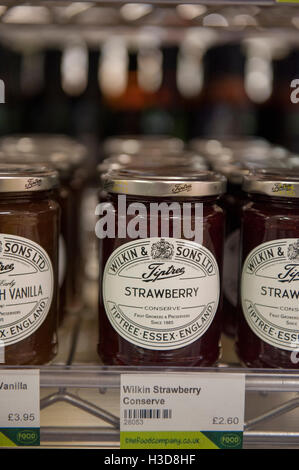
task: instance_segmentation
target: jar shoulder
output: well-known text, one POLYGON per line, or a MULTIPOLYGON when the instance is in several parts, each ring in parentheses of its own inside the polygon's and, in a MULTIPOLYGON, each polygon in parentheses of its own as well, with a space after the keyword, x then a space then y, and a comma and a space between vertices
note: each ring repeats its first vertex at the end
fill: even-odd
POLYGON ((60 205, 57 200, 50 198, 52 199, 36 200, 32 200, 12 199, 8 200, 6 199, 0 200, 0 215, 7 215, 30 214, 41 215, 46 212, 47 213, 57 213, 60 209, 60 205))
POLYGON ((249 201, 244 203, 242 210, 243 217, 254 217, 262 219, 263 218, 267 219, 271 218, 282 219, 286 220, 287 219, 293 220, 295 219, 299 220, 299 204, 291 204, 293 203, 282 204, 276 203, 276 204, 256 202, 254 201, 249 201))

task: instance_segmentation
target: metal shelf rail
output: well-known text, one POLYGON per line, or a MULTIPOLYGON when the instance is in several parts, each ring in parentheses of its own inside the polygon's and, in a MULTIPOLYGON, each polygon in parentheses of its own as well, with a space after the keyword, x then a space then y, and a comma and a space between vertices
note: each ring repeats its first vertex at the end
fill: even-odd
MULTIPOLYGON (((218 4, 223 5, 249 5, 272 6, 280 2, 276 0, 145 0, 141 1, 115 0, 46 0, 32 0, 21 3, 19 0, 1 0, 0 4, 10 7, 20 5, 44 5, 50 7, 54 5, 59 6, 68 6, 75 3, 79 4, 82 8, 85 5, 98 5, 107 6, 114 5, 119 6, 127 4, 142 4, 164 6, 170 6, 182 4, 191 5, 193 4, 212 5, 218 4)), ((285 4, 291 5, 295 2, 291 0, 283 0, 285 4)))
MULTIPOLYGON (((291 41, 298 42, 299 11, 292 2, 280 4, 275 0, 183 0, 151 0, 137 4, 144 7, 137 16, 130 16, 130 9, 122 7, 134 7, 137 3, 120 0, 67 1, 59 0, 48 1, 40 0, 25 2, 0 0, 0 40, 31 42, 35 43, 38 34, 40 46, 47 43, 63 43, 78 33, 82 39, 90 44, 99 45, 99 41, 104 40, 113 32, 120 35, 130 35, 133 30, 138 33, 142 30, 153 32, 163 41, 179 41, 187 29, 209 27, 226 34, 262 36, 271 33, 286 32, 291 41)), ((74 389, 93 389, 104 395, 111 390, 119 391, 121 373, 156 373, 193 372, 199 374, 204 371, 219 374, 233 373, 246 375, 246 401, 249 393, 266 394, 280 394, 285 397, 278 403, 246 419, 244 434, 244 448, 267 447, 278 447, 299 448, 299 424, 297 429, 288 429, 284 426, 279 429, 259 429, 265 425, 271 425, 274 420, 299 410, 299 371, 269 370, 250 370, 226 364, 213 368, 166 368, 110 367, 94 364, 75 364, 74 359, 79 328, 77 323, 66 363, 40 367, 40 385, 47 393, 41 400, 41 411, 58 403, 65 403, 99 419, 99 423, 106 423, 98 426, 41 426, 41 441, 43 446, 71 446, 119 447, 119 417, 90 400, 81 397, 73 393, 74 389)))
MULTIPOLYGON (((224 374, 228 373, 245 374, 246 396, 250 392, 270 393, 277 392, 281 394, 288 393, 299 393, 299 373, 295 371, 251 370, 234 367, 224 366, 216 368, 190 368, 186 369, 175 367, 168 368, 140 367, 115 367, 79 365, 64 366, 41 367, 40 372, 41 388, 59 388, 55 392, 48 395, 41 400, 41 410, 58 402, 67 403, 95 416, 107 423, 105 427, 48 427, 41 427, 41 440, 48 443, 70 442, 92 442, 105 447, 107 442, 113 442, 115 446, 119 445, 119 418, 102 408, 71 393, 68 389, 77 388, 91 388, 98 389, 100 393, 105 393, 112 389, 119 390, 120 386, 120 374, 125 373, 166 373, 191 372, 200 374, 202 372, 212 372, 216 374, 224 374)), ((244 447, 252 448, 261 446, 268 447, 299 447, 299 432, 289 431, 283 428, 279 431, 265 430, 256 430, 256 426, 266 423, 270 423, 274 419, 299 408, 299 396, 286 399, 276 406, 246 421, 244 436, 244 447)))
POLYGON ((144 27, 151 28, 172 28, 183 29, 195 27, 208 27, 226 30, 238 31, 243 30, 262 32, 264 28, 277 28, 282 27, 294 30, 298 29, 298 5, 292 2, 286 3, 282 0, 189 0, 185 1, 175 0, 155 0, 132 2, 121 0, 68 1, 56 0, 40 0, 25 2, 8 1, 0 0, 0 26, 3 31, 17 30, 35 33, 40 30, 42 40, 47 34, 57 30, 64 34, 72 32, 85 33, 96 33, 96 27, 109 28, 109 31, 144 27))
POLYGON ((60 0, 32 0, 28 2, 21 2, 0 0, 0 41, 9 46, 27 51, 39 50, 50 45, 61 47, 71 43, 83 42, 96 49, 113 35, 122 37, 129 46, 136 47, 143 46, 154 41, 161 44, 179 44, 191 33, 194 42, 201 46, 207 32, 213 34, 214 40, 222 42, 246 38, 266 38, 270 37, 271 41, 287 41, 291 44, 298 45, 299 11, 295 3, 280 3, 280 0, 196 0, 152 0, 141 2, 130 2, 123 0, 66 1, 60 0))
POLYGON ((286 428, 287 421, 280 424, 278 419, 289 413, 295 413, 299 408, 299 370, 259 370, 243 368, 236 364, 221 363, 218 367, 206 368, 107 366, 88 362, 80 363, 76 354, 82 333, 88 337, 90 329, 95 329, 89 321, 87 328, 83 327, 88 316, 84 313, 71 319, 71 332, 66 349, 64 353, 65 361, 40 367, 40 387, 44 392, 40 404, 41 412, 54 404, 65 403, 99 419, 99 426, 41 426, 41 445, 46 446, 73 445, 104 447, 119 447, 119 414, 109 412, 102 403, 104 396, 113 393, 116 401, 116 409, 119 409, 120 376, 125 373, 139 374, 158 373, 166 374, 189 372, 196 373, 209 372, 222 375, 228 373, 245 374, 245 380, 246 404, 248 396, 253 393, 255 397, 263 395, 267 404, 267 409, 254 410, 246 421, 244 432, 244 447, 292 447, 299 448, 299 424, 296 428, 297 419, 293 420, 294 428, 290 429, 286 428), (78 390, 93 391, 95 400, 87 395, 87 398, 77 393, 78 390), (276 418, 276 424, 273 429, 260 429, 261 425, 270 425, 276 418), (269 399, 273 394, 277 397, 274 402, 269 399))
MULTIPOLYGON (((218 367, 206 368, 111 366, 105 366, 95 361, 78 362, 77 350, 83 333, 88 338, 90 329, 94 330, 94 324, 90 323, 85 311, 83 314, 73 316, 66 328, 70 332, 61 362, 39 367, 41 394, 40 408, 42 412, 58 404, 67 404, 69 408, 68 414, 76 410, 93 417, 92 425, 77 425, 65 426, 63 422, 53 426, 41 425, 41 447, 76 447, 119 448, 119 413, 105 408, 105 397, 112 395, 115 403, 114 410, 119 410, 120 402, 120 382, 121 374, 178 373, 191 372, 197 374, 208 372, 224 375, 228 373, 245 374, 245 411, 244 448, 299 448, 299 418, 294 414, 299 413, 299 370, 247 369, 235 363, 221 363, 218 367), (263 398, 263 407, 256 406, 258 398, 263 398), (289 412, 293 419, 285 418, 289 412), (94 425, 94 419, 99 423, 99 425, 94 425), (83 325, 88 322, 88 327, 83 325)), ((26 366, 2 366, 2 368, 19 369, 31 368, 26 366)))

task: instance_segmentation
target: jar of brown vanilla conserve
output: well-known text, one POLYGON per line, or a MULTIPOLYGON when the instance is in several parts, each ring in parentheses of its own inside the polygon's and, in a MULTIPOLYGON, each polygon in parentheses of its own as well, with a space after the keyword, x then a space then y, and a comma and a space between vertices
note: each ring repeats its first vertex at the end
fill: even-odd
POLYGON ((60 208, 56 198, 56 189, 59 183, 57 173, 42 166, 12 165, 0 165, 0 332, 0 343, 1 361, 6 365, 36 365, 48 363, 57 353, 58 247, 60 208))
POLYGON ((73 139, 63 135, 49 134, 20 134, 0 137, 0 163, 35 164, 46 165, 56 170, 59 175, 60 185, 58 191, 58 200, 61 210, 61 218, 59 244, 59 322, 63 321, 68 312, 78 309, 80 295, 79 291, 81 266, 80 223, 80 208, 84 178, 84 166, 86 151, 85 147, 73 139))

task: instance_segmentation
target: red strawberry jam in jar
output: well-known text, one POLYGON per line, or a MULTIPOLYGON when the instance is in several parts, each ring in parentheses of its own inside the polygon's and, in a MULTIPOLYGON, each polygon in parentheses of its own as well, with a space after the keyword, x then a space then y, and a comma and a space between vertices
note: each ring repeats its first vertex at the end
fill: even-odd
POLYGON ((240 235, 241 215, 242 207, 245 201, 246 195, 242 190, 242 186, 243 178, 249 171, 246 167, 238 162, 221 167, 221 172, 219 165, 219 170, 227 179, 227 190, 223 198, 223 206, 225 210, 226 216, 223 270, 223 332, 230 337, 234 337, 236 332, 238 295, 239 286, 240 262, 240 235))
POLYGON ((58 246, 60 211, 56 191, 59 183, 57 172, 38 165, 8 165, 0 164, 0 275, 0 298, 1 302, 0 319, 0 348, 1 362, 5 365, 39 365, 49 363, 57 353, 58 287, 58 246))
POLYGON ((270 168, 274 169, 281 168, 287 168, 282 161, 264 160, 258 161, 237 161, 233 163, 225 165, 214 165, 213 169, 223 174, 227 179, 227 191, 223 198, 223 202, 226 214, 226 228, 224 248, 223 288, 223 332, 230 337, 234 337, 236 333, 237 320, 238 316, 238 297, 240 281, 240 234, 242 211, 243 206, 247 201, 247 195, 243 190, 242 186, 244 176, 255 168, 270 168))
POLYGON ((247 367, 282 368, 298 369, 299 343, 299 186, 299 172, 282 169, 281 170, 256 171, 244 177, 243 189, 248 193, 248 201, 243 208, 241 236, 241 254, 242 260, 241 283, 236 347, 240 359, 247 367))
POLYGON ((98 220, 95 232, 100 239, 100 256, 99 337, 98 352, 104 364, 125 365, 212 366, 218 361, 220 353, 219 343, 221 331, 221 282, 224 232, 224 213, 219 204, 219 197, 225 192, 226 178, 210 171, 197 172, 178 168, 163 168, 147 173, 131 170, 116 170, 106 174, 103 179, 107 194, 106 205, 106 215, 98 220), (111 236, 103 236, 103 230, 108 230, 110 224, 111 236))

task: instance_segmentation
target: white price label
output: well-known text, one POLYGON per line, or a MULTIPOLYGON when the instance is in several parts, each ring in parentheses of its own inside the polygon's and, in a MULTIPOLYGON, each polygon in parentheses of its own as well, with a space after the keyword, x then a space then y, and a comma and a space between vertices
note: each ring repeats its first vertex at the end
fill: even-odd
POLYGON ((167 374, 125 374, 121 376, 121 412, 120 417, 121 443, 128 448, 135 442, 136 448, 143 443, 161 444, 160 448, 170 448, 171 441, 175 448, 189 448, 182 445, 193 444, 195 448, 224 448, 231 447, 240 448, 242 444, 242 436, 244 425, 245 384, 245 375, 229 373, 169 373, 167 374))
POLYGON ((39 370, 0 370, 0 446, 38 445, 39 445, 40 421, 40 389, 39 370))
POLYGON ((40 427, 40 405, 39 370, 0 370, 0 427, 40 427))

